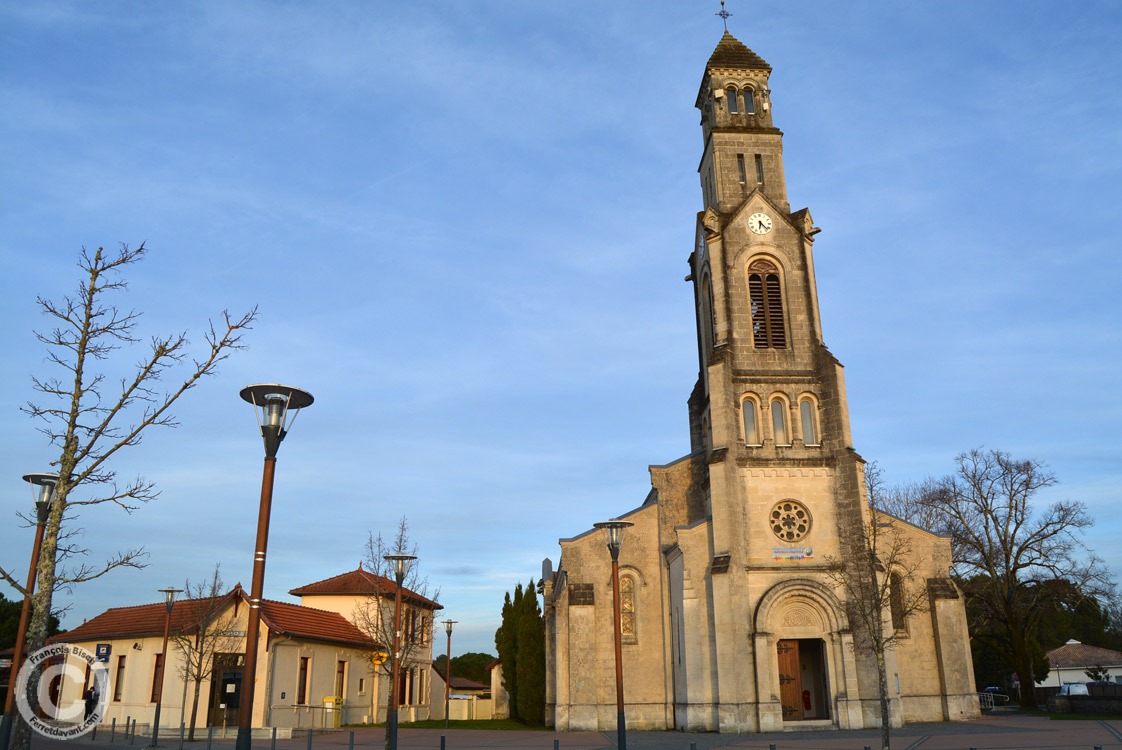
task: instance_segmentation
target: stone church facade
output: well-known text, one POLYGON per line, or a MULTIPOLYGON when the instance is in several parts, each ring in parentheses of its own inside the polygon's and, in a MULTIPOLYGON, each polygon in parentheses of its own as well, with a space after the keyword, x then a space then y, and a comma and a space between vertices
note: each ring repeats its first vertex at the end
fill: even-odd
MULTIPOLYGON (((831 570, 860 552, 869 523, 907 538, 914 573, 899 585, 927 587, 926 609, 896 623, 886 611, 886 627, 897 628, 898 644, 886 653, 891 721, 969 720, 978 716, 963 599, 949 575, 950 541, 869 509, 862 460, 852 446, 842 366, 823 343, 811 253, 817 230, 807 209, 790 211, 782 161, 782 133, 772 124, 767 63, 726 31, 707 64, 697 100, 705 144, 699 169, 705 209, 697 216, 695 248, 689 258, 698 332, 699 378, 688 401, 691 453, 673 462, 650 467, 652 490, 639 507, 619 517, 631 522, 620 555, 625 715, 630 729, 747 732, 816 727, 858 728, 880 726, 876 660, 861 646, 865 639, 831 570)), ((611 560, 600 533, 591 530, 562 541, 557 571, 547 559, 543 573, 547 654, 547 722, 560 730, 612 730, 616 722, 611 560)))

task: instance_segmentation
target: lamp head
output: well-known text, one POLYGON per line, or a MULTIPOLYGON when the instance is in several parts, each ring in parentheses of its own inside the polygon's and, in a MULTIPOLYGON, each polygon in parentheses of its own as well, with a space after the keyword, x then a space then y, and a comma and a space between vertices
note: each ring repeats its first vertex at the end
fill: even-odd
POLYGON ((450 637, 453 631, 453 627, 458 621, 446 620, 443 621, 446 630, 446 634, 450 637))
POLYGON ((310 406, 314 401, 313 395, 297 387, 275 384, 256 384, 244 388, 239 392, 242 399, 253 405, 265 443, 266 458, 274 458, 279 447, 300 409, 310 406))
POLYGON ((169 615, 171 611, 177 594, 182 592, 184 590, 168 587, 170 588, 160 589, 159 592, 163 594, 165 598, 165 602, 169 615))
POLYGON ((594 527, 604 531, 608 548, 611 553, 613 561, 617 561, 625 530, 635 524, 631 522, 615 519, 606 522, 594 523, 594 527))
POLYGON ((392 564, 397 585, 400 587, 405 576, 405 571, 407 563, 416 559, 416 556, 403 554, 383 555, 383 559, 392 564))
POLYGON ((45 523, 50 508, 56 496, 57 474, 43 473, 28 473, 21 478, 31 484, 37 511, 38 523, 45 523))

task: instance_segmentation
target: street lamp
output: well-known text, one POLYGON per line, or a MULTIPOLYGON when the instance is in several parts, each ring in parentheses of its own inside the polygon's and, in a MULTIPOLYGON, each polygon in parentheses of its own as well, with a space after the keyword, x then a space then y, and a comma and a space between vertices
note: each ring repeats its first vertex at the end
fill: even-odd
POLYGON ((246 647, 238 717, 239 725, 235 750, 251 750, 251 723, 257 656, 260 613, 276 457, 277 452, 299 410, 311 405, 314 400, 311 394, 299 388, 275 384, 258 384, 245 387, 240 392, 241 398, 253 405, 264 441, 265 454, 254 562, 246 637, 246 647))
POLYGON ((612 573, 616 690, 617 716, 617 750, 626 750, 626 733, 624 711, 621 636, 621 604, 618 559, 625 529, 635 525, 631 522, 614 519, 607 522, 595 523, 594 527, 603 530, 612 559, 612 573))
POLYGON ((407 562, 417 559, 414 555, 398 554, 382 556, 393 565, 396 584, 394 619, 394 639, 392 660, 391 707, 387 720, 387 730, 389 734, 389 750, 397 750, 398 700, 398 684, 400 663, 401 627, 400 615, 401 603, 401 593, 407 562))
POLYGON ((447 635, 447 649, 446 672, 444 704, 444 726, 447 730, 449 719, 449 705, 450 689, 451 671, 450 656, 451 638, 454 625, 457 621, 445 620, 444 623, 447 635))
POLYGON ((55 498, 55 490, 58 479, 58 474, 30 473, 21 478, 31 485, 37 516, 36 531, 26 589, 15 642, 8 687, 3 716, 0 720, 0 750, 8 750, 11 735, 16 687, 16 679, 19 669, 30 615, 32 595, 34 591, 36 573, 45 526, 51 506, 55 498))
POLYGON ((157 679, 156 698, 156 705, 150 747, 156 747, 158 743, 158 735, 160 723, 162 692, 164 677, 166 670, 166 657, 171 615, 176 595, 183 590, 169 587, 158 591, 165 596, 166 613, 162 647, 157 679))

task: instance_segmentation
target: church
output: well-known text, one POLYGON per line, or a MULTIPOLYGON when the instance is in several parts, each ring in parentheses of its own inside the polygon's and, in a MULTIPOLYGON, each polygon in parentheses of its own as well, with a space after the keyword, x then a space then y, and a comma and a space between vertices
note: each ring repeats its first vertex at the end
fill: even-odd
MULTIPOLYGON (((652 488, 639 507, 618 516, 632 525, 619 552, 624 711, 628 728, 743 733, 790 729, 878 727, 881 719, 877 662, 836 573, 863 553, 869 528, 900 536, 910 555, 909 576, 895 576, 893 584, 920 591, 925 605, 903 617, 885 611, 885 628, 892 628, 896 644, 885 651, 890 723, 973 720, 979 716, 962 594, 950 577, 951 540, 874 511, 868 503, 863 460, 852 444, 842 366, 823 342, 812 251, 817 229, 807 208, 791 211, 784 178, 782 132, 773 125, 768 63, 726 31, 706 65, 697 99, 704 145, 699 168, 704 210, 696 216, 696 241, 688 260, 695 305, 699 375, 688 401, 690 453, 667 464, 650 466, 652 488)), ((555 571, 549 559, 542 565, 546 640, 546 721, 558 730, 613 730, 616 724, 613 595, 610 556, 600 532, 590 530, 560 541, 561 555, 555 571)), ((878 564, 878 576, 896 575, 878 564)))

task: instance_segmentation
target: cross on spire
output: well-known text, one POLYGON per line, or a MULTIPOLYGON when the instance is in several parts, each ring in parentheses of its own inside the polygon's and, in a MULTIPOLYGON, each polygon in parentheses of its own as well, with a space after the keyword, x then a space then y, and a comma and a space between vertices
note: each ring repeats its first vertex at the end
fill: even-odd
POLYGON ((721 0, 721 11, 714 14, 721 17, 724 25, 724 29, 727 33, 727 20, 732 14, 725 10, 725 0, 721 0))

